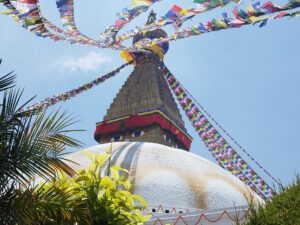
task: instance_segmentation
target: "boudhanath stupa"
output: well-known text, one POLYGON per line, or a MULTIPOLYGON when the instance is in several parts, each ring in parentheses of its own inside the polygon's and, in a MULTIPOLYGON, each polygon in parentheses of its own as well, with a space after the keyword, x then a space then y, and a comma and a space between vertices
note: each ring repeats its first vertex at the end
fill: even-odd
MULTIPOLYGON (((121 88, 104 115, 100 115, 101 121, 96 123, 94 138, 98 144, 66 156, 67 162, 76 162, 70 166, 75 170, 87 168, 91 162, 85 151, 97 156, 109 151, 110 157, 104 171, 115 165, 130 171, 125 174, 131 183, 131 192, 144 198, 149 206, 143 210, 142 214, 152 214, 152 218, 145 224, 152 225, 158 224, 173 225, 178 224, 193 225, 199 224, 206 225, 210 224, 223 225, 242 224, 250 213, 249 204, 255 207, 272 199, 277 192, 254 170, 258 169, 281 187, 280 182, 276 179, 237 142, 207 111, 189 92, 171 72, 164 63, 164 57, 169 49, 169 42, 224 30, 235 29, 257 24, 262 28, 272 21, 300 16, 300 0, 288 0, 285 4, 277 5, 271 1, 263 2, 253 2, 243 9, 241 1, 231 0, 194 0, 195 6, 186 8, 175 5, 157 20, 155 12, 151 11, 146 25, 132 24, 133 20, 150 9, 158 0, 132 0, 131 7, 126 7, 116 15, 117 19, 94 39, 82 33, 78 28, 75 18, 74 0, 55 0, 62 26, 58 26, 43 16, 40 0, 0 0, 0 5, 7 9, 1 13, 9 16, 23 28, 40 37, 55 41, 62 41, 102 49, 121 51, 121 57, 127 62, 117 68, 87 83, 66 92, 54 95, 25 108, 21 108, 18 112, 33 111, 39 112, 59 103, 67 101, 100 84, 115 76, 125 67, 133 65, 133 71, 121 88), (190 152, 193 139, 186 128, 180 112, 185 114, 196 134, 216 161, 215 163, 190 152), (200 22, 190 26, 182 26, 197 15, 230 5, 235 4, 231 14, 228 7, 219 19, 213 18, 206 22, 200 22), (163 29, 167 25, 172 25, 175 31, 163 29), (254 164, 255 169, 245 161, 244 156, 254 164), (121 32, 124 27, 130 24, 134 26, 121 32), (131 45, 129 39, 133 39, 131 45)), ((81 58, 69 64, 80 64, 81 58)), ((100 10, 107 10, 106 5, 100 5, 100 10)), ((37 177, 35 184, 43 178, 37 177)))
MULTIPOLYGON (((97 155, 106 152, 112 146, 111 165, 117 165, 130 171, 128 177, 132 184, 132 193, 142 196, 148 202, 149 208, 143 213, 152 213, 154 217, 146 224, 222 224, 231 225, 244 219, 247 212, 248 201, 262 201, 260 197, 252 191, 239 179, 216 164, 204 158, 189 152, 192 138, 188 133, 172 94, 160 68, 161 59, 154 49, 151 53, 139 53, 135 58, 134 69, 112 102, 102 122, 97 123, 94 137, 99 144, 87 149, 90 153, 97 155)), ((85 168, 90 162, 83 152, 79 151, 70 155, 68 158, 77 163, 74 169, 85 168)), ((166 33, 160 29, 148 32, 145 36, 149 38, 165 37, 166 33)), ((133 43, 145 37, 141 35, 134 37, 133 43)), ((167 53, 169 46, 166 42, 163 47, 167 53)))

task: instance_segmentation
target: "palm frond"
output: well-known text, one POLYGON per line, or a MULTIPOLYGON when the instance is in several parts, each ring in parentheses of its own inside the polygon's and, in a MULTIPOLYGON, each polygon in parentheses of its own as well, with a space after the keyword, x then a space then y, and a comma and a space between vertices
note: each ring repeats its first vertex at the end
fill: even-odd
POLYGON ((44 178, 53 177, 57 169, 63 170, 71 176, 75 173, 63 160, 63 153, 66 147, 80 147, 81 143, 67 134, 78 130, 67 129, 74 124, 74 119, 64 113, 59 114, 59 110, 47 116, 45 112, 29 111, 19 112, 19 104, 23 91, 15 90, 10 90, 4 93, 2 104, 0 108, 0 176, 9 179, 16 180, 24 184, 32 179, 36 175, 40 176, 44 178))
MULTIPOLYGON (((8 89, 12 88, 14 86, 15 82, 16 75, 11 72, 1 77, 0 78, 0 92, 1 92, 8 89)), ((2 62, 2 59, 0 59, 0 66, 2 62)))
POLYGON ((15 224, 14 221, 15 216, 14 213, 13 206, 13 202, 15 198, 15 187, 13 183, 8 183, 6 182, 2 183, 1 181, 0 194, 0 218, 1 224, 15 224))
POLYGON ((75 174, 74 170, 69 166, 70 161, 64 159, 66 147, 80 147, 82 143, 69 136, 70 132, 78 131, 69 128, 76 122, 72 117, 58 111, 48 114, 44 111, 30 110, 23 110, 32 99, 22 104, 20 104, 23 91, 13 89, 15 76, 11 72, 0 79, 0 91, 4 91, 2 102, 0 102, 0 223, 5 224, 73 224, 76 222, 83 224, 89 224, 90 219, 87 208, 82 201, 74 199, 72 191, 55 186, 48 188, 46 186, 38 187, 28 187, 37 175, 46 180, 54 179, 59 169, 71 176, 75 174))
POLYGON ((90 220, 91 222, 89 211, 85 201, 79 201, 74 198, 74 191, 67 188, 63 188, 58 186, 53 186, 41 185, 43 186, 30 188, 25 190, 26 191, 19 190, 16 196, 13 206, 15 210, 14 214, 18 215, 16 221, 17 219, 18 224, 30 224, 34 225, 45 224, 63 224, 75 224, 77 221, 81 224, 90 224, 90 220))
POLYGON ((41 113, 33 120, 32 116, 21 120, 22 125, 8 133, 5 137, 7 143, 9 143, 3 155, 7 160, 0 167, 3 172, 7 171, 6 175, 15 180, 16 179, 24 183, 29 182, 33 177, 37 175, 46 179, 50 177, 54 177, 56 170, 62 170, 71 176, 75 174, 74 170, 64 161, 63 156, 66 147, 80 147, 82 143, 67 135, 70 131, 80 131, 78 130, 71 130, 67 128, 73 124, 73 120, 64 113, 59 115, 58 111, 47 116, 46 117, 46 112, 41 113))

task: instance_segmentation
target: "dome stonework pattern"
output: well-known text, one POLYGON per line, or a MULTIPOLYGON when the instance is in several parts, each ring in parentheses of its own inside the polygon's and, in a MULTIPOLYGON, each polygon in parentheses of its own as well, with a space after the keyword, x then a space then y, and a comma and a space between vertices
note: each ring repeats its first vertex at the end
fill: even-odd
MULTIPOLYGON (((247 198, 254 197, 254 199, 260 201, 259 197, 248 190, 245 184, 235 177, 217 165, 197 155, 159 144, 142 142, 116 142, 112 144, 112 150, 111 165, 117 165, 129 170, 129 178, 133 185, 132 192, 145 198, 150 206, 156 206, 161 205, 180 208, 191 209, 200 209, 207 210, 224 208, 247 205, 247 198)), ((79 164, 73 166, 75 169, 83 168, 90 164, 90 161, 81 150, 66 157, 79 164)), ((91 147, 87 149, 92 154, 97 155, 106 152, 109 148, 111 144, 103 144, 91 147)))

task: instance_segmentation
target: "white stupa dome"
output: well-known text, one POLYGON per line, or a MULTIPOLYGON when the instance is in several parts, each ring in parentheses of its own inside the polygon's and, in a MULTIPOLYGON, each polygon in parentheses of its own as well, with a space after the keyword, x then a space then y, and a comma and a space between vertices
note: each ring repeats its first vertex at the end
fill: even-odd
MULTIPOLYGON (((201 157, 191 153, 159 144, 140 142, 116 142, 112 144, 112 151, 111 164, 120 166, 125 169, 129 170, 129 178, 133 185, 133 192, 145 198, 150 206, 160 206, 181 209, 194 209, 209 210, 247 205, 247 198, 253 197, 259 201, 259 197, 249 190, 244 183, 217 165, 201 157)), ((66 157, 79 164, 72 167, 75 169, 84 168, 91 163, 87 156, 81 150, 66 157)), ((111 144, 102 144, 91 147, 87 149, 92 154, 97 155, 106 152, 109 148, 111 144)))

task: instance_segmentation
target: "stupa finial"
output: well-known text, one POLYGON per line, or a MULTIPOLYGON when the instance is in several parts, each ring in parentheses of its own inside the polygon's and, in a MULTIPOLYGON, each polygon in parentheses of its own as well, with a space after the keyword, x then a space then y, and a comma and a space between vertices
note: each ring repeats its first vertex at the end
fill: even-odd
POLYGON ((149 14, 148 19, 146 25, 150 25, 155 23, 156 19, 156 14, 153 9, 152 9, 149 14))

